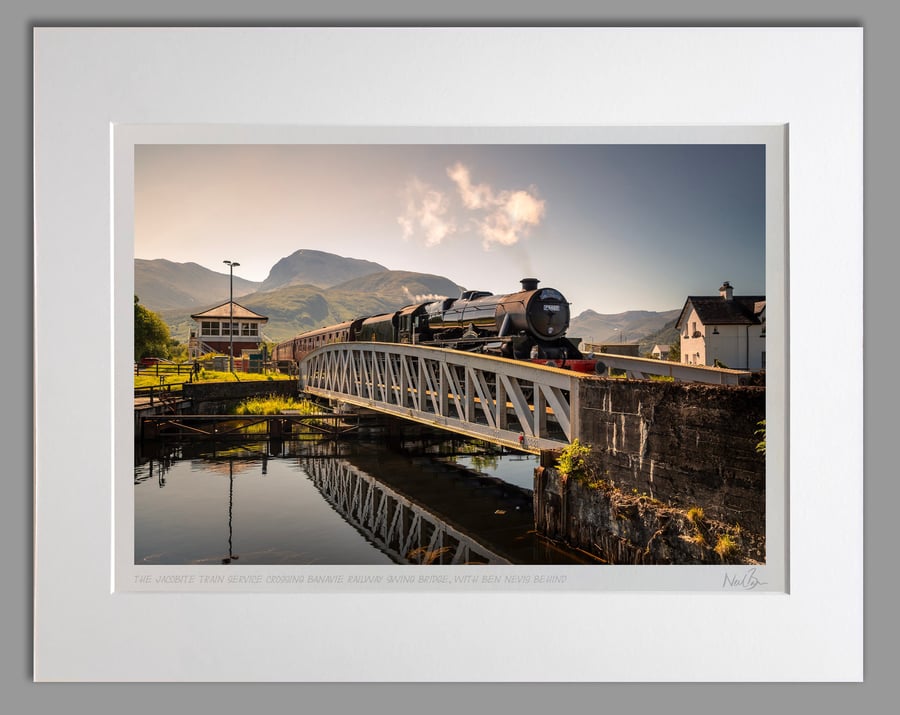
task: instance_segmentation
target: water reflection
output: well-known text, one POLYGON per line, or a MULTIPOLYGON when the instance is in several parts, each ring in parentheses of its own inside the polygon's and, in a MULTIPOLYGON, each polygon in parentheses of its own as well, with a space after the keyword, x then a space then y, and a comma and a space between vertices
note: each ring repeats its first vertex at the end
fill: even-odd
POLYGON ((293 441, 217 445, 184 443, 137 456, 135 471, 135 562, 139 564, 502 564, 552 564, 595 563, 590 557, 552 545, 534 533, 530 485, 535 463, 531 458, 491 453, 468 443, 447 440, 426 444, 410 442, 390 446, 375 442, 293 441))

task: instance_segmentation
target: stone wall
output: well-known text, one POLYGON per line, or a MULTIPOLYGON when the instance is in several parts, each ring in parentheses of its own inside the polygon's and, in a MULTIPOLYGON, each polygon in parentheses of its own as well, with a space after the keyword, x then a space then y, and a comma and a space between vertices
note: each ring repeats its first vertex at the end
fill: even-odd
POLYGON ((581 441, 592 446, 592 462, 598 478, 610 481, 624 493, 645 494, 670 506, 682 508, 701 507, 709 517, 765 535, 765 456, 756 452, 758 421, 765 419, 765 388, 719 386, 649 381, 603 380, 584 380, 580 389, 577 432, 581 441))
POLYGON ((648 496, 634 494, 603 484, 573 477, 566 478, 555 469, 540 467, 536 471, 533 499, 536 531, 550 539, 563 542, 591 553, 611 564, 643 565, 648 564, 712 564, 733 563, 756 564, 765 562, 765 537, 687 510, 670 507, 648 496), (727 536, 730 544, 729 551, 717 550, 720 539, 727 536))
POLYGON ((191 401, 191 411, 195 414, 227 414, 230 409, 246 399, 271 395, 294 397, 298 395, 299 388, 296 380, 266 380, 264 381, 230 382, 209 382, 187 383, 183 386, 183 396, 191 401))

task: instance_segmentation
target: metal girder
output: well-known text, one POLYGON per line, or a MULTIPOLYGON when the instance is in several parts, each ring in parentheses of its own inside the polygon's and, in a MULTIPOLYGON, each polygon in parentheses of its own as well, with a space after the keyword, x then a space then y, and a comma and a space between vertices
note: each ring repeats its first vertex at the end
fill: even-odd
POLYGON ((577 423, 578 375, 537 365, 490 356, 428 347, 374 343, 339 343, 326 346, 308 354, 300 363, 300 388, 307 393, 356 405, 532 453, 564 447, 578 435, 572 432, 577 423))

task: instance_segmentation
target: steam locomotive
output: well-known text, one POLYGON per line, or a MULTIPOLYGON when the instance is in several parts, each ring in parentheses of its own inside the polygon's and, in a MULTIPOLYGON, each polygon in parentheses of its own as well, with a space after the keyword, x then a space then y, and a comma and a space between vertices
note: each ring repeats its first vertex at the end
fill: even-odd
POLYGON ((288 369, 312 350, 334 342, 369 341, 423 345, 490 354, 593 373, 597 361, 585 359, 574 343, 566 337, 570 317, 569 304, 560 292, 552 288, 540 288, 538 279, 526 278, 521 281, 522 289, 516 293, 497 295, 481 291, 466 291, 459 297, 409 305, 393 312, 364 317, 303 333, 275 346, 273 357, 280 369, 288 369))

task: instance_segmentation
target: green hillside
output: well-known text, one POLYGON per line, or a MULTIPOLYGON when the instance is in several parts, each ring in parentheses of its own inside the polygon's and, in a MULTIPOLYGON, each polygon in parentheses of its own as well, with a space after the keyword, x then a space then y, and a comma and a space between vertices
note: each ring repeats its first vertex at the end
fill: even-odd
POLYGON ((642 355, 651 351, 656 344, 670 346, 679 339, 679 332, 675 327, 676 317, 667 323, 659 330, 640 339, 640 351, 642 355))
MULTIPOLYGON (((178 309, 194 312, 201 308, 219 304, 228 300, 229 290, 229 274, 212 271, 195 263, 177 263, 163 259, 134 259, 135 273, 134 293, 139 296, 141 304, 156 312, 178 309)), ((260 284, 234 276, 234 298, 255 292, 260 284)))
MULTIPOLYGON (((337 323, 358 317, 383 313, 414 303, 432 300, 436 296, 459 295, 460 288, 447 279, 437 276, 401 271, 387 271, 347 282, 332 288, 324 289, 310 285, 294 285, 266 292, 259 292, 244 297, 238 302, 249 309, 268 317, 269 321, 263 328, 264 335, 269 339, 277 342, 307 330, 337 323)), ((164 310, 161 314, 175 337, 183 341, 187 340, 193 325, 190 315, 183 310, 164 310)), ((190 312, 199 312, 210 306, 203 306, 190 312)))

